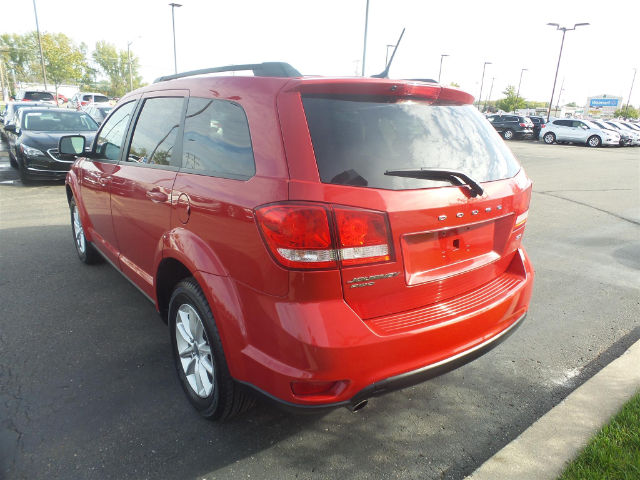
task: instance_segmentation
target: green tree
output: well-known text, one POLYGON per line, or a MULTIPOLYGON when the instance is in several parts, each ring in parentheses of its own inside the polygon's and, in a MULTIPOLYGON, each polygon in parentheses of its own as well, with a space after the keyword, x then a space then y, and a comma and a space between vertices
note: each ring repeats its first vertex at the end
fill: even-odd
POLYGON ((639 118, 639 112, 634 106, 630 105, 629 105, 615 111, 614 113, 614 117, 631 118, 635 119, 639 118))
POLYGON ((134 90, 142 85, 141 78, 138 73, 139 64, 136 56, 131 52, 131 59, 130 63, 126 50, 122 50, 118 51, 114 45, 104 41, 96 42, 96 47, 93 53, 93 58, 110 82, 110 88, 108 93, 113 96, 120 97, 129 90, 129 69, 131 65, 131 75, 134 90))
POLYGON ((578 106, 577 105, 576 102, 571 102, 565 105, 565 106, 574 108, 578 106))
POLYGON ((516 109, 523 108, 526 106, 524 99, 516 94, 516 90, 514 86, 509 85, 502 93, 507 97, 496 101, 496 107, 506 112, 515 111, 516 109))
POLYGON ((449 85, 452 87, 456 88, 460 88, 460 85, 459 84, 455 82, 451 82, 449 85))
POLYGON ((81 76, 86 63, 86 59, 81 49, 68 37, 61 33, 44 33, 41 38, 45 67, 48 80, 54 85, 56 96, 58 93, 58 89, 61 84, 65 82, 72 82, 81 76))
POLYGON ((15 34, 4 34, 0 35, 0 61, 2 61, 6 77, 11 87, 12 94, 15 94, 16 86, 16 82, 31 81, 41 78, 41 71, 33 71, 32 67, 39 58, 35 32, 31 32, 23 35, 15 34))

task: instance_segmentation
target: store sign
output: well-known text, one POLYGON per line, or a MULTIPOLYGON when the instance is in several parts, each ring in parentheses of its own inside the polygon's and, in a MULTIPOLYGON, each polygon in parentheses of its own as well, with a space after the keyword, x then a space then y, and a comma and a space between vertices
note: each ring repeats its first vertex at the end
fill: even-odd
POLYGON ((619 99, 611 98, 593 98, 590 102, 590 107, 617 107, 619 102, 619 99))

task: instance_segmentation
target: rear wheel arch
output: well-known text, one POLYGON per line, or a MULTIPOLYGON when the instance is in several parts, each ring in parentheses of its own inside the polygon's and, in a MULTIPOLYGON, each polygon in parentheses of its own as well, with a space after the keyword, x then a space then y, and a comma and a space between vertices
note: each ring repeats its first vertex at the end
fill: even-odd
POLYGON ((185 279, 192 277, 193 273, 180 261, 171 257, 163 259, 158 266, 156 277, 156 290, 157 306, 163 320, 166 324, 168 321, 168 309, 170 300, 173 290, 178 283, 185 279))

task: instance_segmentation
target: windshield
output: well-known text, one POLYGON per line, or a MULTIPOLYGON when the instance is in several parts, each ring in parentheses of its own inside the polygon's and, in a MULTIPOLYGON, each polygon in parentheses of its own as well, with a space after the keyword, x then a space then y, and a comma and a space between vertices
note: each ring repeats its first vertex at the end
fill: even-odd
POLYGON ((322 183, 352 185, 397 190, 443 186, 443 181, 389 176, 385 175, 386 170, 430 168, 458 170, 480 182, 496 180, 513 177, 520 169, 518 162, 487 120, 472 106, 432 106, 425 102, 407 101, 391 103, 376 99, 349 97, 303 96, 303 102, 322 183))
POLYGON ((98 129, 98 125, 89 115, 72 111, 68 112, 61 110, 44 111, 25 112, 22 121, 22 128, 26 130, 35 131, 90 131, 98 129))

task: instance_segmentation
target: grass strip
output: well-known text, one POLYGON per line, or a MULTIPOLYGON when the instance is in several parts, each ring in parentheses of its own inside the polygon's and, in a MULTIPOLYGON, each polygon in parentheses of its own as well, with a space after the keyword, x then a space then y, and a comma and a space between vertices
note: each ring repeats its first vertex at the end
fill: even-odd
POLYGON ((559 480, 606 480, 610 479, 623 480, 640 480, 640 392, 638 392, 613 418, 589 443, 575 460, 567 466, 559 480))

